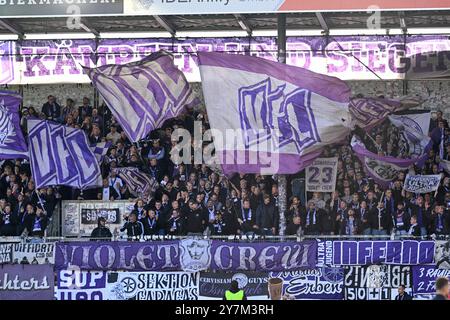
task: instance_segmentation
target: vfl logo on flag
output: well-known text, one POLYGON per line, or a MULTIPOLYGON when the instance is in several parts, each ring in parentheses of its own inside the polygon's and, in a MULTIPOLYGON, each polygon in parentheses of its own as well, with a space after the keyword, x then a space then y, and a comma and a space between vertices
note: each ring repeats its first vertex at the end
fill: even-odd
POLYGON ((241 128, 244 132, 245 147, 248 147, 269 141, 274 141, 274 150, 293 143, 299 154, 306 148, 311 146, 320 141, 314 117, 311 106, 311 91, 299 88, 286 93, 286 84, 280 85, 275 88, 272 88, 271 78, 268 78, 256 84, 239 89, 239 111, 241 128), (279 137, 277 137, 277 130, 279 130, 279 137))
POLYGON ((7 139, 9 135, 14 133, 14 129, 12 123, 13 123, 5 104, 4 100, 1 100, 0 103, 0 146, 5 146, 6 139, 7 139))

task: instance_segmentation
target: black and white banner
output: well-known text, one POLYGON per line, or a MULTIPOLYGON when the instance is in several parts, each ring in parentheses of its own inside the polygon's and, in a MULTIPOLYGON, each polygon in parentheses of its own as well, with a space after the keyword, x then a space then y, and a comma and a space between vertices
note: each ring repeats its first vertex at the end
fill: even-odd
POLYGON ((268 272, 240 272, 236 273, 224 272, 200 272, 199 291, 200 297, 198 298, 207 300, 212 299, 222 299, 225 293, 230 287, 231 281, 235 280, 239 283, 239 288, 243 290, 248 298, 252 300, 268 300, 268 272))
POLYGON ((15 243, 14 246, 13 258, 15 263, 30 264, 54 264, 55 243, 46 242, 48 243, 15 243))
POLYGON ((107 277, 107 290, 108 300, 198 300, 199 294, 199 273, 181 272, 108 272, 107 277))
POLYGON ((387 265, 373 265, 369 266, 346 266, 344 269, 344 300, 394 300, 397 294, 397 290, 400 285, 404 285, 407 292, 411 294, 412 282, 411 266, 387 265))
POLYGON ((0 264, 5 264, 14 262, 13 261, 13 243, 0 243, 0 264))
POLYGON ((438 175, 407 175, 405 181, 404 186, 404 190, 410 192, 418 194, 421 193, 427 193, 435 191, 439 188, 440 182, 442 178, 440 174, 438 175))
POLYGON ((335 190, 337 171, 338 158, 337 157, 333 158, 319 158, 315 159, 313 163, 305 169, 306 175, 306 191, 311 192, 332 192, 335 190))

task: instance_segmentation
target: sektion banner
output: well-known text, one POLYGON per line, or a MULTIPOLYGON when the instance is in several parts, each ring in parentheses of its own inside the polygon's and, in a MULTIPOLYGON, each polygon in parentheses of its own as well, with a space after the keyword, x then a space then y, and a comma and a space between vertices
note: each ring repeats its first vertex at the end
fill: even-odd
POLYGON ((245 293, 249 300, 268 300, 268 280, 269 274, 266 272, 240 272, 236 273, 230 272, 200 272, 199 289, 199 300, 203 299, 207 300, 212 299, 222 299, 225 293, 230 287, 231 281, 237 281, 240 289, 244 290, 245 293))
POLYGON ((415 176, 411 175, 407 175, 405 181, 404 186, 404 190, 417 194, 422 193, 427 193, 435 191, 439 188, 440 182, 442 177, 439 173, 439 175, 417 175, 415 176))
POLYGON ((5 265, 0 268, 0 300, 53 300, 54 296, 54 279, 53 266, 49 264, 37 265, 33 265, 5 265))
POLYGON ((344 285, 345 287, 345 300, 393 300, 397 294, 397 290, 400 285, 404 285, 407 293, 411 294, 411 288, 412 284, 411 277, 411 266, 379 265, 372 265, 370 266, 349 266, 345 267, 344 285))
POLYGON ((318 245, 318 266, 332 266, 382 264, 407 265, 417 265, 433 263, 435 245, 434 241, 397 240, 381 241, 323 241, 319 240, 318 245))
POLYGON ((305 169, 306 175, 306 191, 311 192, 334 192, 336 183, 337 167, 338 162, 338 158, 316 158, 312 164, 305 169))
POLYGON ((60 270, 57 274, 57 284, 55 290, 55 296, 56 300, 106 300, 106 271, 95 271, 79 270, 77 267, 65 270, 60 270))
POLYGON ((283 295, 293 297, 297 300, 315 299, 322 300, 343 300, 343 286, 344 272, 342 268, 330 267, 322 267, 324 268, 307 269, 303 270, 277 273, 275 272, 270 273, 270 278, 279 278, 283 280, 283 295))
POLYGON ((107 287, 108 300, 198 300, 199 292, 199 273, 179 272, 108 272, 107 287))

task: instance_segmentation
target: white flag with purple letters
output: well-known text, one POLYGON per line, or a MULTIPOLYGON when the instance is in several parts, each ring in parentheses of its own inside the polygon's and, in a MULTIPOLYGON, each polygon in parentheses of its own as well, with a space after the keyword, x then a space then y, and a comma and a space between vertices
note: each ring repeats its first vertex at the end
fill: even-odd
POLYGON ((28 119, 29 143, 29 149, 31 166, 32 172, 37 188, 55 185, 64 185, 81 189, 100 186, 101 184, 101 171, 96 154, 90 145, 87 137, 84 131, 62 125, 58 123, 36 119, 28 119))
POLYGON ((136 142, 144 138, 153 130, 160 127, 167 119, 178 116, 186 106, 193 106, 197 101, 190 85, 181 71, 175 66, 172 55, 164 51, 160 51, 150 55, 139 61, 120 65, 106 65, 96 68, 84 68, 95 86, 105 100, 112 113, 132 142, 136 142))
POLYGON ((324 146, 343 141, 350 132, 352 126, 348 105, 350 97, 350 89, 346 83, 336 78, 315 73, 308 70, 255 57, 218 53, 198 52, 203 91, 214 140, 215 150, 225 175, 235 172, 245 173, 280 174, 290 174, 297 173, 319 156, 324 146))

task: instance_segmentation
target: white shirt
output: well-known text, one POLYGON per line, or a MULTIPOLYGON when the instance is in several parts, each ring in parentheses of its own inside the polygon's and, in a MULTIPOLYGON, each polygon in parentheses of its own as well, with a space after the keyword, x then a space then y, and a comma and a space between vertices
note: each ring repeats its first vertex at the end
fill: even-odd
POLYGON ((103 189, 103 193, 102 200, 105 201, 109 201, 110 199, 110 194, 109 185, 108 187, 104 187, 103 189))

